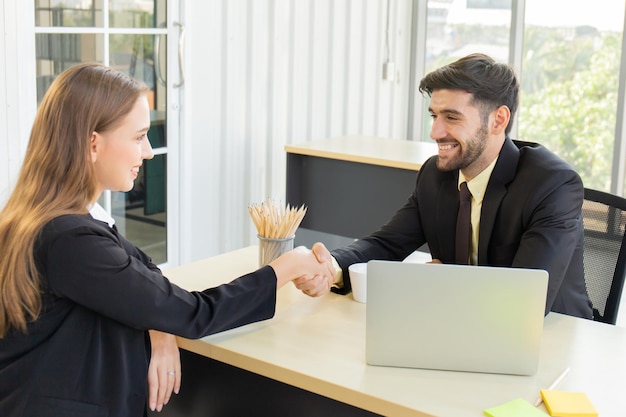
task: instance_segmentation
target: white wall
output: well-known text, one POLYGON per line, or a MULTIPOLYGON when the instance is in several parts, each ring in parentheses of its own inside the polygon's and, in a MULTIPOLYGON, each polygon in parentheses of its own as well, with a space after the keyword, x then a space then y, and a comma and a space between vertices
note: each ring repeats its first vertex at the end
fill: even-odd
POLYGON ((185 97, 183 111, 185 135, 180 146, 186 166, 181 171, 182 202, 181 263, 256 243, 255 232, 247 212, 247 205, 271 197, 284 201, 285 185, 285 160, 284 145, 349 134, 355 134, 406 139, 407 133, 411 20, 412 1, 408 0, 390 0, 389 56, 396 64, 399 77, 395 82, 382 80, 382 65, 385 58, 386 0, 211 0, 186 3, 184 14, 187 28, 185 97))
POLYGON ((36 109, 35 94, 35 65, 27 65, 28 61, 34 63, 34 36, 32 19, 33 13, 33 6, 32 2, 14 0, 3 0, 0 4, 0 208, 4 205, 17 176, 27 144, 30 130, 36 109))

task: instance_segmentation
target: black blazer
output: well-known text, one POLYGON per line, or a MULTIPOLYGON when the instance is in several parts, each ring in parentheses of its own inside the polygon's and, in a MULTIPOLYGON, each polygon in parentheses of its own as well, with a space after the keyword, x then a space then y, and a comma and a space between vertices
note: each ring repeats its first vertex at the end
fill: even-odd
MULTIPOLYGON (((592 311, 584 280, 582 206, 584 191, 580 177, 568 164, 540 145, 506 139, 488 184, 483 201, 480 222, 478 253, 478 265, 537 268, 547 270, 549 274, 546 313, 553 311, 579 317, 592 318, 592 311)), ((347 269, 350 264, 374 259, 401 260, 427 242, 433 257, 445 263, 454 263, 456 216, 459 204, 458 191, 458 171, 442 172, 436 168, 436 155, 425 162, 417 176, 415 189, 406 202, 380 230, 344 248, 332 251, 344 273, 344 292, 351 290, 347 269)))
POLYGON ((189 338, 195 338, 272 317, 275 311, 276 291, 276 277, 271 267, 266 267, 223 286, 199 292, 187 292, 169 282, 147 256, 106 224, 95 220, 89 216, 68 215, 57 218, 44 227, 36 247, 36 260, 41 274, 43 289, 43 309, 40 317, 28 326, 28 334, 12 332, 0 340, 0 416, 139 417, 146 413, 147 379, 150 351, 147 329, 155 329, 189 338))

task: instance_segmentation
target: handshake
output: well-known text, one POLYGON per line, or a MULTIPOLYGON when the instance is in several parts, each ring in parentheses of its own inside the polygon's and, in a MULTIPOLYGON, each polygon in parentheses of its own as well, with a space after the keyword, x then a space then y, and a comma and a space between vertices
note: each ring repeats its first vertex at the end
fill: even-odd
POLYGON ((303 246, 295 248, 269 263, 269 266, 274 269, 277 279, 277 287, 280 288, 288 282, 293 281, 296 287, 304 293, 310 296, 315 297, 321 296, 329 292, 336 280, 337 272, 333 264, 331 254, 322 243, 318 242, 313 245, 311 251, 303 246))

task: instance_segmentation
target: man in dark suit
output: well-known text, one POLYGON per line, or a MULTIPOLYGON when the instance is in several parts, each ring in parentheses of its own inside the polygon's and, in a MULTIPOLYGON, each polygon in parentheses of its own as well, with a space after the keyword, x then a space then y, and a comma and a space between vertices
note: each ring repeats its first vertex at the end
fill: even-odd
MULTIPOLYGON (((429 112, 433 120, 431 138, 438 143, 438 154, 425 162, 417 176, 415 189, 406 202, 380 230, 346 247, 332 251, 332 258, 337 270, 334 291, 344 293, 350 292, 349 265, 374 259, 401 260, 424 244, 428 244, 434 263, 466 263, 481 265, 545 269, 549 274, 546 313, 553 311, 583 318, 592 318, 592 309, 586 290, 583 267, 583 230, 581 209, 583 200, 583 183, 572 167, 544 147, 537 144, 510 140, 509 135, 518 103, 519 84, 513 70, 507 65, 496 62, 486 55, 472 54, 428 74, 420 83, 420 92, 430 95, 429 112), (464 187, 470 191, 469 237, 457 238, 457 216, 460 204, 460 190, 464 187)), ((297 280, 296 285, 306 293, 309 289, 305 280, 297 280)), ((331 253, 317 253, 319 258, 329 258, 331 253)))

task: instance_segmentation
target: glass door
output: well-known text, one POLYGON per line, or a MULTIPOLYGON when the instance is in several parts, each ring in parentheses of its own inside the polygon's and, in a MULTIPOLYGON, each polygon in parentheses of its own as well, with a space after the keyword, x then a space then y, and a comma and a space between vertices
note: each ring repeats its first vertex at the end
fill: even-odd
POLYGON ((135 244, 151 256, 156 265, 168 262, 168 237, 167 204, 169 196, 167 187, 168 125, 167 39, 168 35, 168 0, 35 0, 37 94, 39 102, 53 79, 68 67, 81 62, 99 62, 124 72, 150 86, 151 126, 148 135, 156 156, 151 160, 145 161, 134 188, 128 193, 108 192, 103 195, 100 202, 113 216, 120 231, 135 244))

